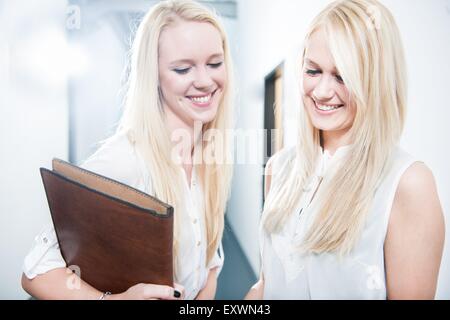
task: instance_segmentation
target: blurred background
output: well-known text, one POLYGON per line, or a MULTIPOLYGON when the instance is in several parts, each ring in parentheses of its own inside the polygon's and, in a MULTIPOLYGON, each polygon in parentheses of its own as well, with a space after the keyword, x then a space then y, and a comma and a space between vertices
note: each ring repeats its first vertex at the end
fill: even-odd
MULTIPOLYGON (((34 237, 50 219, 45 195, 38 169, 43 166, 49 167, 52 157, 58 157, 79 164, 95 151, 98 142, 111 134, 120 116, 127 71, 129 52, 134 32, 143 14, 158 1, 142 0, 0 0, 0 299, 26 299, 30 297, 21 289, 20 280, 23 258, 31 247, 34 237)), ((307 27, 314 16, 331 1, 327 0, 306 1, 300 0, 256 0, 214 1, 202 1, 222 16, 229 35, 236 69, 238 93, 236 108, 237 128, 244 130, 281 129, 272 138, 275 143, 267 145, 262 139, 255 147, 257 160, 236 165, 231 198, 228 206, 226 231, 224 236, 225 266, 220 276, 217 299, 241 299, 257 278, 260 266, 257 228, 263 203, 263 173, 266 156, 283 147, 295 145, 298 104, 297 64, 299 52, 307 27)), ((450 71, 450 0, 380 0, 393 12, 403 36, 409 72, 409 105, 407 122, 401 145, 412 154, 425 161, 434 173, 446 219, 447 237, 438 286, 437 299, 450 299, 450 172, 448 168, 450 125, 449 79, 450 71)))

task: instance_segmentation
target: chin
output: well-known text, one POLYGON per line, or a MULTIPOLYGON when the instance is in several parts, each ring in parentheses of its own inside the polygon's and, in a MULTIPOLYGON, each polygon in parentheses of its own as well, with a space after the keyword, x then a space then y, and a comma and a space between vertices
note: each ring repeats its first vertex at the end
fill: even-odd
POLYGON ((200 122, 204 125, 206 125, 212 123, 215 119, 216 117, 215 116, 211 117, 203 117, 195 120, 200 122))
POLYGON ((336 119, 324 119, 323 117, 319 116, 315 113, 315 111, 308 110, 308 114, 307 115, 313 127, 319 130, 326 131, 332 131, 337 130, 340 126, 337 122, 336 124, 336 119))
POLYGON ((196 116, 194 120, 197 121, 202 122, 200 123, 206 124, 210 123, 214 121, 217 115, 217 108, 211 108, 211 109, 206 111, 199 115, 196 116))
POLYGON ((324 131, 330 131, 330 132, 334 131, 338 131, 342 127, 340 124, 325 122, 327 121, 318 121, 313 119, 311 122, 314 128, 324 131))

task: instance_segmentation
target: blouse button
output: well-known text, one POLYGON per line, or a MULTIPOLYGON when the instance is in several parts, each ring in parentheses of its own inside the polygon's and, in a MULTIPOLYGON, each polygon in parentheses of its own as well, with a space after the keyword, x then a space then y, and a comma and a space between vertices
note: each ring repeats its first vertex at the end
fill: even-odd
POLYGON ((46 245, 48 242, 48 241, 47 237, 45 237, 44 236, 43 241, 46 245))
POLYGON ((195 224, 197 223, 197 218, 194 218, 192 222, 195 224))
POLYGON ((197 244, 197 246, 200 246, 201 242, 202 241, 198 241, 197 244))

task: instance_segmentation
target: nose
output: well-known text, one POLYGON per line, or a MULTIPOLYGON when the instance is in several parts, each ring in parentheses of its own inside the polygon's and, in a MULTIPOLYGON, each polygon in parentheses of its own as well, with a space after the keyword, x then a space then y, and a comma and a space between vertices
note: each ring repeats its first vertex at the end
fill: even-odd
POLYGON ((214 85, 214 82, 211 76, 206 68, 202 67, 203 68, 198 68, 196 74, 194 81, 194 87, 195 87, 200 90, 206 90, 210 88, 214 85))
POLYGON ((323 75, 315 87, 313 91, 313 97, 320 101, 328 100, 332 98, 334 95, 334 90, 333 85, 332 78, 326 75, 323 75))

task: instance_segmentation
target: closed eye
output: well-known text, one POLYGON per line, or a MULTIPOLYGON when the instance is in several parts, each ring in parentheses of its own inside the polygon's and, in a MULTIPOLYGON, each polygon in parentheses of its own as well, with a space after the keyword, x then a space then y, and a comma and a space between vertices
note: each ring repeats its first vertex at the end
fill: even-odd
POLYGON ((186 67, 188 68, 176 68, 172 70, 178 74, 182 74, 182 75, 186 74, 190 71, 191 67, 186 67))
POLYGON ((212 63, 208 64, 208 66, 215 69, 220 67, 220 65, 221 67, 223 63, 222 61, 217 63, 212 63))
POLYGON ((320 70, 307 69, 306 72, 308 74, 314 76, 322 73, 322 71, 320 70))

